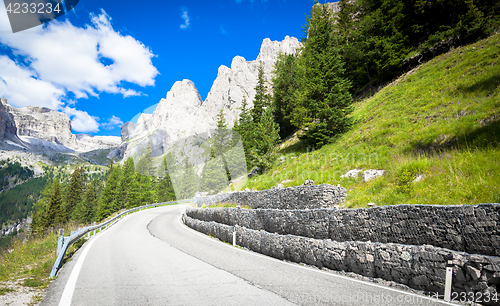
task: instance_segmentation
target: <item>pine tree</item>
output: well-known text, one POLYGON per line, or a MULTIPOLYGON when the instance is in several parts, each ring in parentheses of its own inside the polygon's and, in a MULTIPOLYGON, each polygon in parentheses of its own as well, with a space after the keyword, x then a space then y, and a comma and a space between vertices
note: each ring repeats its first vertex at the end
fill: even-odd
POLYGON ((228 185, 227 175, 224 167, 224 163, 221 157, 213 157, 206 161, 203 168, 201 175, 201 190, 208 192, 212 194, 215 194, 227 187, 228 185))
POLYGON ((123 165, 122 173, 120 177, 118 189, 119 189, 119 205, 120 209, 122 208, 129 207, 129 201, 130 195, 129 195, 133 179, 134 179, 135 168, 133 160, 130 156, 125 162, 124 167, 123 165))
MULTIPOLYGON (((252 148, 253 142, 252 133, 253 135, 254 124, 252 118, 252 111, 248 107, 248 103, 245 95, 243 98, 242 105, 240 108, 240 114, 238 120, 234 123, 233 131, 239 134, 243 145, 244 150, 244 154, 246 158, 246 162, 247 166, 250 166, 251 162, 250 156, 250 152, 252 148)), ((238 138, 233 137, 235 141, 238 138)))
POLYGON ((128 204, 127 208, 131 208, 136 207, 141 205, 141 188, 140 184, 141 180, 141 174, 137 172, 134 172, 130 187, 128 194, 128 204))
POLYGON ((158 168, 164 170, 160 173, 158 181, 156 184, 155 202, 164 202, 171 201, 175 200, 175 194, 172 182, 170 177, 167 160, 165 156, 162 163, 162 167, 158 168))
POLYGON ((199 176, 195 173, 193 165, 189 162, 188 158, 185 158, 180 176, 178 189, 179 189, 176 193, 179 199, 185 199, 192 198, 198 190, 199 184, 199 176))
POLYGON ((139 179, 139 186, 141 197, 140 203, 142 203, 145 196, 146 195, 142 194, 150 191, 143 189, 144 185, 144 180, 146 176, 150 176, 154 174, 154 170, 152 166, 152 149, 151 142, 148 142, 142 153, 140 158, 136 166, 136 171, 140 174, 139 179))
POLYGON ((264 109, 268 108, 271 104, 271 97, 269 93, 265 78, 263 66, 261 62, 258 69, 258 78, 256 88, 255 86, 256 93, 253 101, 252 116, 254 123, 258 123, 258 122, 262 116, 264 109))
POLYGON ((118 209, 117 196, 117 189, 120 175, 121 171, 120 165, 112 166, 112 170, 105 182, 105 186, 102 193, 97 209, 97 214, 96 218, 99 221, 105 218, 118 209))
POLYGON ((299 68, 299 84, 296 96, 298 105, 294 109, 292 123, 303 129, 299 136, 307 146, 319 147, 332 142, 334 138, 348 130, 352 123, 352 119, 348 116, 352 111, 352 98, 349 92, 350 82, 343 76, 344 68, 334 36, 332 14, 327 5, 321 5, 315 4, 312 9, 311 16, 307 18, 308 26, 308 37, 301 51, 301 55, 298 62, 299 68))
MULTIPOLYGON (((48 183, 45 187, 41 194, 40 200, 34 205, 33 213, 32 222, 31 226, 34 232, 38 234, 42 233, 49 225, 48 222, 48 217, 47 217, 50 199, 51 199, 54 190, 55 182, 51 183, 48 183)), ((47 175, 50 176, 50 174, 47 175)))
POLYGON ((61 187, 59 182, 60 181, 56 179, 53 185, 53 192, 50 198, 48 205, 47 213, 43 222, 47 227, 61 225, 66 222, 66 216, 63 210, 62 204, 62 200, 61 187))
POLYGON ((82 202, 84 192, 85 184, 85 170, 81 167, 77 167, 73 172, 71 176, 69 184, 66 189, 65 195, 64 212, 67 221, 72 215, 73 211, 78 204, 82 202))
POLYGON ((98 180, 93 180, 87 187, 83 199, 83 201, 76 206, 73 212, 72 218, 80 223, 84 224, 88 224, 94 220, 95 218, 98 201, 98 196, 100 184, 98 180))
POLYGON ((247 173, 247 164, 244 146, 242 139, 239 133, 235 131, 230 131, 231 135, 231 148, 226 151, 224 155, 225 159, 226 165, 229 171, 228 180, 239 178, 247 173))
POLYGON ((151 142, 148 142, 141 155, 141 157, 138 162, 136 166, 136 170, 142 175, 152 176, 154 173, 152 165, 152 147, 151 142))
POLYGON ((154 197, 152 185, 152 177, 150 176, 145 175, 142 179, 141 186, 142 191, 141 196, 141 203, 142 205, 149 204, 153 203, 154 197))
POLYGON ((262 117, 255 130, 255 137, 256 141, 254 147, 250 153, 252 158, 253 165, 261 168, 262 169, 267 169, 273 164, 277 157, 277 155, 275 147, 280 139, 279 134, 279 127, 273 118, 271 109, 266 109, 264 112, 262 117))
POLYGON ((232 134, 230 130, 227 129, 227 125, 224 113, 222 108, 217 116, 217 125, 215 130, 210 140, 211 143, 212 153, 213 156, 220 156, 224 154, 228 150, 232 143, 231 138, 232 134))
POLYGON ((222 108, 217 116, 217 126, 210 140, 210 146, 211 150, 210 154, 210 158, 221 158, 221 165, 226 173, 226 179, 231 180, 230 172, 228 166, 226 158, 226 154, 230 149, 233 143, 232 138, 232 134, 231 130, 228 130, 223 111, 222 108))
POLYGON ((275 65, 274 76, 272 80, 273 90, 273 97, 272 101, 273 105, 273 115, 280 128, 280 137, 284 138, 292 134, 296 128, 291 124, 291 117, 295 104, 295 94, 298 84, 298 75, 295 55, 291 54, 287 55, 280 53, 275 65))

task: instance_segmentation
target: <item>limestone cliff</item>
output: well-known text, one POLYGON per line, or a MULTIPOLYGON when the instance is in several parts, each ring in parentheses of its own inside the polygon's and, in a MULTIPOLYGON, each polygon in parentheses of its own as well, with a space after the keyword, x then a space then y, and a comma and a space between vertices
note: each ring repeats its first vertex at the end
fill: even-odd
POLYGON ((65 114, 45 107, 33 106, 29 106, 21 108, 17 108, 8 104, 6 99, 2 97, 0 105, 0 141, 5 144, 26 150, 32 151, 79 152, 84 152, 101 149, 108 149, 116 147, 120 144, 120 138, 112 136, 94 136, 83 134, 74 135, 71 131, 71 119, 65 114))
POLYGON ((0 141, 18 145, 22 145, 22 141, 17 137, 17 130, 13 115, 9 111, 9 106, 5 98, 0 98, 0 141))
POLYGON ((69 148, 76 146, 76 137, 71 132, 71 122, 69 117, 64 114, 45 107, 33 106, 18 108, 8 105, 7 108, 14 118, 16 124, 18 136, 26 136, 51 142, 55 144, 63 145, 69 148))
POLYGON ((205 101, 202 101, 200 95, 193 82, 189 80, 178 81, 172 87, 165 98, 161 100, 153 114, 142 114, 136 124, 129 122, 122 126, 122 143, 119 148, 112 152, 110 156, 120 155, 125 159, 130 156, 137 156, 149 141, 153 143, 154 156, 163 154, 172 142, 182 138, 207 132, 210 129, 215 128, 217 114, 223 108, 228 126, 232 127, 240 112, 240 108, 245 95, 250 107, 254 97, 259 65, 263 65, 266 81, 271 81, 273 67, 279 53, 294 54, 302 44, 295 38, 287 36, 283 41, 272 41, 268 38, 264 39, 257 59, 253 61, 246 61, 242 56, 236 56, 233 60, 230 68, 223 65, 219 67, 218 74, 205 101))

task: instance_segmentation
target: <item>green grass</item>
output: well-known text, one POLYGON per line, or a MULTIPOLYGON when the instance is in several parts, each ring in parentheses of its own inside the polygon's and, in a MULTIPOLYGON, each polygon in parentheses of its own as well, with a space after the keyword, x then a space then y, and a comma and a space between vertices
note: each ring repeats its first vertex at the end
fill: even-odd
POLYGON ((331 144, 317 150, 303 146, 300 142, 288 140, 281 152, 286 158, 284 163, 273 167, 264 174, 250 179, 245 187, 261 190, 271 188, 286 180, 285 187, 300 185, 307 179, 312 179, 317 183, 340 184, 348 189, 346 206, 351 207, 365 207, 370 201, 380 205, 408 203, 433 204, 472 204, 500 201, 500 36, 496 35, 469 46, 462 47, 440 56, 394 81, 373 96, 356 103, 352 116, 356 121, 354 127, 331 144), (385 175, 377 180, 365 182, 360 179, 346 179, 339 176, 354 168, 386 170, 385 175), (423 175, 423 179, 417 183, 413 182, 418 175, 423 175))
POLYGON ((25 279, 23 283, 23 286, 30 287, 35 287, 33 288, 41 287, 43 284, 44 283, 40 281, 35 279, 25 279))
MULTIPOLYGON (((251 207, 246 205, 241 205, 234 203, 219 203, 212 205, 208 208, 216 208, 220 207, 224 208, 228 208, 230 207, 235 208, 239 205, 241 209, 251 209, 251 207)), ((207 208, 207 207, 204 203, 202 207, 203 208, 207 208)))
POLYGON ((0 295, 5 295, 5 294, 10 292, 14 292, 15 290, 8 288, 0 288, 0 295))
POLYGON ((36 287, 46 287, 49 283, 49 274, 56 259, 57 237, 56 233, 44 237, 29 239, 25 242, 20 239, 15 240, 11 247, 11 252, 7 251, 0 255, 0 281, 10 281, 23 280, 22 284, 25 286, 36 287))

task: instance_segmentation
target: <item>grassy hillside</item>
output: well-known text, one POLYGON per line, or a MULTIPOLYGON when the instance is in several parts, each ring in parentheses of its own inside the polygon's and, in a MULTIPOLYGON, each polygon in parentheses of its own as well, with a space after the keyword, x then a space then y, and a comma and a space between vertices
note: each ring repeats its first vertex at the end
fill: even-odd
POLYGON ((284 181, 285 187, 300 185, 307 179, 312 179, 317 183, 339 184, 348 188, 347 207, 362 207, 371 202, 381 205, 409 203, 432 204, 470 204, 500 201, 500 34, 496 35, 468 46, 458 48, 415 69, 387 86, 371 97, 356 103, 353 115, 357 122, 351 131, 343 135, 334 143, 317 150, 305 148, 293 140, 284 144, 282 152, 286 158, 284 163, 275 166, 264 174, 249 180, 246 187, 260 189, 270 188, 284 181), (343 173, 356 168, 363 169, 385 169, 385 175, 377 180, 363 182, 361 178, 355 179, 340 178, 343 173), (412 182, 420 175, 424 176, 421 181, 412 182))

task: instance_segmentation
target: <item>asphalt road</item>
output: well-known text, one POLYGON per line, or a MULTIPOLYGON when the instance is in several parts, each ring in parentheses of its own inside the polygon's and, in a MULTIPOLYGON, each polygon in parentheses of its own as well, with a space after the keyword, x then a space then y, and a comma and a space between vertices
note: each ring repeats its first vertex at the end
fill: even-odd
POLYGON ((59 272, 56 279, 52 283, 41 305, 244 305, 441 305, 455 305, 411 293, 358 280, 321 270, 278 260, 252 252, 233 247, 188 228, 179 221, 185 205, 177 205, 146 210, 129 215, 105 231, 92 237, 59 272))

